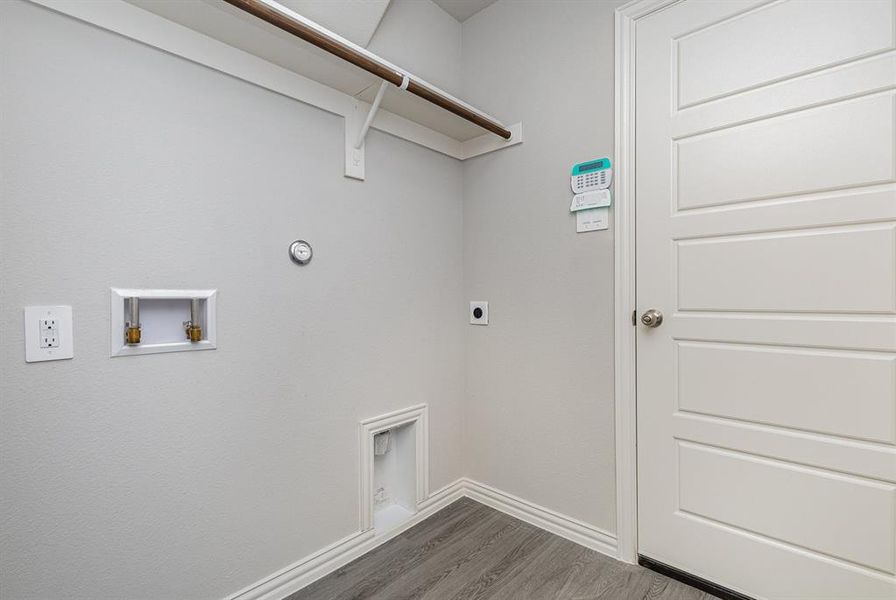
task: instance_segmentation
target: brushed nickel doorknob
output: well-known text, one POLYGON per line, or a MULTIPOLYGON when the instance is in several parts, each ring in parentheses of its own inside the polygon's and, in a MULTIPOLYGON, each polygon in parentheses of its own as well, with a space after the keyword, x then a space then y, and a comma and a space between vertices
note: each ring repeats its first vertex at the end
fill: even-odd
POLYGON ((641 317, 641 323, 650 328, 655 328, 661 325, 663 321, 663 316, 662 312, 656 309, 648 309, 641 317))

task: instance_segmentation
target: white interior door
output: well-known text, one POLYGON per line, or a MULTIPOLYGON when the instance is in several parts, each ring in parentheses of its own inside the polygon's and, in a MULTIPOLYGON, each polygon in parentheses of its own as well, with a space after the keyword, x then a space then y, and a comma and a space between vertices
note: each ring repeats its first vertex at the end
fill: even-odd
POLYGON ((653 307, 665 314, 660 327, 638 326, 638 481, 640 554, 757 598, 804 599, 896 599, 896 186, 896 26, 894 0, 687 0, 640 19, 636 26, 636 198, 638 315, 653 307))

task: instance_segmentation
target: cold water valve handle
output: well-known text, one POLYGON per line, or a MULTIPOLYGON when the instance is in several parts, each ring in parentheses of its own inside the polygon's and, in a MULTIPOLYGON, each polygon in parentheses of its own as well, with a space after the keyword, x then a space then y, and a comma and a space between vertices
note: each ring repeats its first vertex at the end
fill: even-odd
POLYGON ((194 297, 191 301, 191 319, 183 323, 187 339, 191 342, 198 342, 202 341, 202 329, 200 323, 200 300, 194 297))

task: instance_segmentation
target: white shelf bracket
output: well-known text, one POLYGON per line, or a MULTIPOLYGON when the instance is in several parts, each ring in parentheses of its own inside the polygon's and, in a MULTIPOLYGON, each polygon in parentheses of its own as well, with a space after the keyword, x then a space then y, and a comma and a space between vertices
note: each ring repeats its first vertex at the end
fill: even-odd
POLYGON ((345 116, 344 131, 345 176, 356 179, 365 180, 365 167, 364 162, 365 150, 363 142, 360 148, 355 148, 355 143, 361 120, 360 114, 361 110, 359 101, 355 99, 345 116))
POLYGON ((384 79, 381 83, 372 105, 360 130, 358 133, 354 148, 359 150, 365 142, 366 135, 375 116, 379 108, 389 82, 384 79))
MULTIPOLYGON (((346 176, 362 180, 365 178, 365 139, 371 125, 377 113, 389 83, 383 79, 374 100, 360 128, 356 125, 360 120, 360 104, 356 101, 352 108, 351 114, 346 116, 345 130, 346 134, 346 176), (350 143, 349 136, 353 131, 357 131, 356 137, 350 143)), ((401 89, 406 89, 409 81, 408 77, 404 74, 401 89)))

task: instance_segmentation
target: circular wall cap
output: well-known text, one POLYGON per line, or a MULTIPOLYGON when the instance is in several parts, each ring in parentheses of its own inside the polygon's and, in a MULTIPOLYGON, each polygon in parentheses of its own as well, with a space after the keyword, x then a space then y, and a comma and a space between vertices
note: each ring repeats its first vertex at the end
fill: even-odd
POLYGON ((292 261, 300 265, 305 265, 309 263, 314 255, 310 244, 303 240, 296 240, 289 245, 289 255, 292 261))

